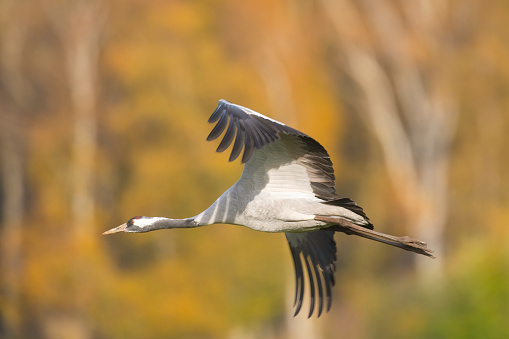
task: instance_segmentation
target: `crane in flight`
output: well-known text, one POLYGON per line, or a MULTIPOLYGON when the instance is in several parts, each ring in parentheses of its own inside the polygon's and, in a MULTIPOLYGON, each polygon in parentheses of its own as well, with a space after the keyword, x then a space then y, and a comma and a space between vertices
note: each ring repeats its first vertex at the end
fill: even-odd
POLYGON ((307 279, 310 293, 310 308, 308 318, 312 315, 316 307, 319 317, 324 309, 329 311, 332 301, 332 288, 335 283, 336 244, 333 237, 335 232, 357 235, 428 256, 433 257, 426 244, 408 237, 397 237, 373 231, 373 226, 363 209, 350 199, 339 197, 336 192, 333 166, 328 153, 316 140, 297 130, 245 107, 220 99, 218 106, 209 119, 209 123, 216 123, 206 140, 216 140, 226 130, 216 152, 223 152, 233 143, 229 161, 235 161, 242 152, 241 162, 245 165, 240 179, 220 196, 210 207, 196 216, 184 219, 174 219, 159 217, 136 216, 119 226, 103 233, 108 234, 120 232, 142 233, 160 229, 191 228, 215 224, 231 224, 244 226, 259 231, 275 233, 285 233, 293 260, 296 278, 295 315, 299 313, 303 303, 307 279))

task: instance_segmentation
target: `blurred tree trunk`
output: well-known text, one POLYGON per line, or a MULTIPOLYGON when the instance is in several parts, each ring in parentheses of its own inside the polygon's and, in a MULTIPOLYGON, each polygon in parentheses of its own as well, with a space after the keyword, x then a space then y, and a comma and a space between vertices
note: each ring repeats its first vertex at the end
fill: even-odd
MULTIPOLYGON (((83 287, 81 282, 87 274, 86 250, 93 231, 95 210, 94 185, 95 159, 97 148, 97 81, 99 70, 99 56, 102 34, 106 16, 105 2, 98 0, 78 0, 63 4, 55 2, 45 8, 49 18, 61 40, 68 84, 73 118, 73 130, 71 144, 70 179, 70 197, 71 223, 74 228, 76 251, 76 258, 74 259, 76 298, 76 315, 68 315, 62 321, 72 323, 70 332, 61 336, 86 338, 91 336, 91 329, 88 319, 88 299, 78 292, 83 287)), ((49 318, 47 324, 56 320, 49 318)))
POLYGON ((70 172, 71 184, 71 213, 72 223, 78 236, 89 233, 92 226, 95 209, 95 204, 93 190, 95 181, 93 177, 95 156, 97 148, 97 79, 99 71, 98 64, 102 33, 106 16, 105 3, 98 0, 77 0, 63 5, 57 2, 45 7, 50 20, 62 42, 64 59, 73 115, 73 130, 71 146, 72 156, 70 172))
POLYGON ((100 47, 100 40, 104 22, 104 9, 101 1, 91 1, 83 0, 74 2, 73 6, 67 10, 66 17, 68 21, 66 26, 61 28, 61 34, 64 45, 64 50, 71 101, 74 117, 74 127, 72 145, 71 182, 71 210, 72 222, 78 235, 91 232, 95 210, 94 192, 94 163, 97 146, 97 91, 98 59, 100 47))
MULTIPOLYGON (((73 2, 65 14, 67 21, 66 27, 61 27, 60 33, 62 38, 73 114, 73 129, 71 171, 71 222, 75 229, 76 238, 78 247, 78 256, 75 263, 77 284, 76 288, 80 290, 79 283, 86 274, 86 264, 81 242, 89 238, 93 229, 95 209, 94 187, 95 183, 94 174, 97 145, 97 90, 98 60, 101 34, 103 26, 103 8, 100 1, 81 0, 73 2)), ((86 301, 78 296, 77 301, 78 322, 77 328, 81 330, 80 336, 84 338, 91 336, 87 312, 86 301)))
POLYGON ((2 305, 2 321, 5 325, 5 333, 0 333, 2 337, 12 338, 21 336, 21 297, 22 253, 22 228, 24 204, 24 150, 21 123, 21 117, 25 113, 30 97, 30 92, 21 70, 22 55, 25 47, 25 37, 27 17, 23 1, 4 0, 1 4, 1 17, 0 40, 1 46, 0 67, 1 71, 0 78, 2 89, 0 100, 0 153, 2 198, 1 243, 1 262, 2 278, 0 282, 2 305))
POLYGON ((316 339, 324 337, 316 317, 307 318, 307 313, 310 306, 309 299, 304 300, 301 311, 298 316, 294 316, 295 308, 294 310, 295 290, 295 275, 293 271, 291 274, 291 280, 288 279, 286 296, 285 309, 287 310, 285 320, 286 334, 286 338, 293 339, 316 339))
POLYGON ((434 279, 440 277, 444 243, 443 237, 447 219, 448 201, 448 174, 451 142, 455 134, 457 115, 451 93, 451 83, 447 76, 451 74, 450 46, 447 39, 451 39, 451 27, 445 3, 418 1, 413 2, 378 0, 364 0, 358 5, 346 0, 341 1, 321 0, 327 16, 341 40, 342 62, 345 72, 359 88, 359 96, 353 100, 366 114, 367 120, 381 146, 389 176, 405 213, 412 236, 428 242, 430 248, 434 250, 438 259, 432 262, 427 258, 416 258, 421 278, 434 279))

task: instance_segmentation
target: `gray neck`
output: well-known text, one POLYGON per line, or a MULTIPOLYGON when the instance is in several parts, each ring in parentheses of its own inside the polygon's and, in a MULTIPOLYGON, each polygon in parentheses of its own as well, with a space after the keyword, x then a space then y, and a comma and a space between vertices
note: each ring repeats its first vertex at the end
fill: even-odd
POLYGON ((200 226, 193 218, 181 219, 157 218, 153 219, 158 219, 154 223, 143 227, 143 232, 147 232, 155 230, 163 229, 184 228, 191 228, 200 226))

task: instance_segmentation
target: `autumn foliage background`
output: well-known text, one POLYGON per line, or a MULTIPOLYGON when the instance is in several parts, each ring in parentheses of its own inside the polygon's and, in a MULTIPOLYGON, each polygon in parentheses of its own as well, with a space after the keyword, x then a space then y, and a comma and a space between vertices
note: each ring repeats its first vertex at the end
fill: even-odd
POLYGON ((504 338, 509 336, 509 182, 508 135, 509 113, 509 2, 501 0, 425 1, 355 0, 249 1, 74 0, 0 0, 0 241, 0 338, 504 338), (378 231, 422 239, 437 251, 435 260, 338 233, 338 270, 332 310, 320 318, 292 317, 293 275, 290 254, 282 234, 265 234, 229 225, 132 235, 101 236, 102 232, 138 215, 184 218, 201 212, 240 176, 242 166, 215 152, 216 144, 204 141, 211 127, 206 121, 221 98, 246 106, 314 136, 328 149, 336 169, 338 194, 352 198, 364 207, 378 231))

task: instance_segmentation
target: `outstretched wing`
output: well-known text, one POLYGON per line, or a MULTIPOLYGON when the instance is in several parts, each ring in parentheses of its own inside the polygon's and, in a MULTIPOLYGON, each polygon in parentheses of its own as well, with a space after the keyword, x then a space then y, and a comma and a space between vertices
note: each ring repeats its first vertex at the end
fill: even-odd
MULTIPOLYGON (((245 182, 251 190, 269 192, 272 198, 293 198, 300 196, 317 197, 333 204, 338 198, 335 192, 335 178, 331 160, 326 150, 314 139, 299 131, 244 107, 220 100, 218 106, 208 121, 216 124, 206 140, 215 140, 226 130, 216 151, 223 152, 233 143, 229 160, 232 161, 239 157, 243 149, 242 161, 245 165, 243 174, 239 182, 245 182)), ((331 303, 331 290, 334 283, 336 248, 332 231, 313 231, 304 233, 286 233, 295 266, 296 281, 295 314, 299 313, 304 298, 305 282, 305 271, 307 272, 310 289, 311 300, 309 316, 313 313, 316 303, 319 317, 325 307, 329 310, 331 303)))
POLYGON ((324 301, 326 298, 326 310, 329 311, 332 301, 332 288, 335 283, 336 244, 333 237, 334 231, 317 231, 302 233, 285 233, 289 244, 294 263, 296 279, 296 288, 294 305, 296 315, 300 312, 304 298, 305 282, 304 266, 307 273, 310 290, 310 304, 309 317, 313 314, 314 308, 316 303, 318 310, 318 318, 324 309, 324 301))
POLYGON ((277 183, 280 190, 295 189, 295 183, 288 180, 289 174, 305 170, 306 176, 301 184, 307 184, 316 197, 328 201, 334 200, 338 198, 335 192, 335 179, 333 167, 328 153, 316 140, 301 132, 240 105, 233 104, 225 100, 220 100, 218 106, 209 119, 209 123, 217 123, 207 138, 209 141, 217 138, 226 130, 216 152, 223 152, 233 143, 229 161, 235 160, 243 150, 242 161, 245 165, 244 171, 250 174, 264 172, 268 172, 268 163, 274 169, 280 169, 269 173, 261 173, 264 177, 254 183, 262 186, 267 185, 269 181, 277 183), (260 166, 264 166, 263 171, 259 171, 260 166), (263 158, 263 161, 256 161, 257 158, 263 158))

